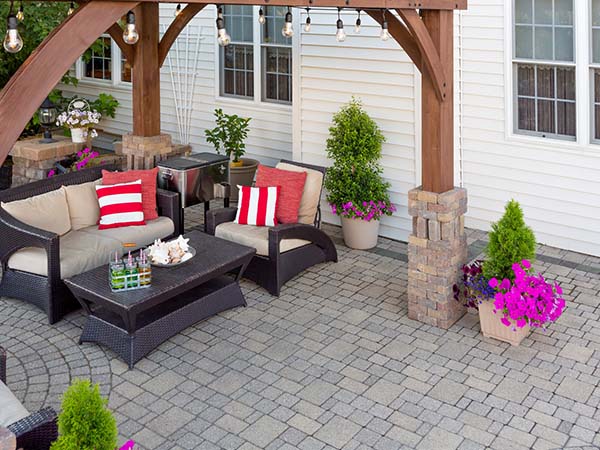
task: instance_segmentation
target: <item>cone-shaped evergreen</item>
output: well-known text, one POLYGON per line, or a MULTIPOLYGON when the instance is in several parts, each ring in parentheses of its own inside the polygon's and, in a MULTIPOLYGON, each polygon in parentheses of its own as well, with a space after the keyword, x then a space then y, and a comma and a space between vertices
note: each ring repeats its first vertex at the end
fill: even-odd
POLYGON ((89 380, 77 380, 68 388, 63 397, 62 410, 58 418, 59 434, 59 439, 52 444, 51 450, 114 450, 117 445, 117 436, 118 432, 115 419, 106 406, 107 400, 101 397, 98 384, 92 385, 89 380))
POLYGON ((485 251, 486 257, 483 267, 483 274, 487 279, 496 278, 500 280, 507 278, 513 281, 514 277, 512 265, 525 259, 532 262, 535 257, 536 240, 532 229, 525 224, 522 210, 518 202, 512 200, 507 203, 503 217, 496 223, 492 224, 492 230, 489 234, 489 242, 485 251))

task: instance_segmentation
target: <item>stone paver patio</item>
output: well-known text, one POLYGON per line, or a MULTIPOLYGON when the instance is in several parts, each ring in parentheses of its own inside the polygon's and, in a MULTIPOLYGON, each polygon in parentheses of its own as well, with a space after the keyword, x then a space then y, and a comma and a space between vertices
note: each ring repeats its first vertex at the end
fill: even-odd
MULTIPOLYGON (((406 295, 406 244, 382 239, 379 247, 371 252, 352 251, 338 244, 340 263, 316 266, 288 283, 277 299, 248 281, 241 283, 249 305, 204 321, 167 342, 130 370, 108 350, 91 344, 77 345, 84 315, 74 313, 54 327, 47 324, 45 313, 21 301, 0 298, 0 344, 8 349, 8 384, 31 411, 47 405, 59 410, 60 396, 74 377, 86 377, 100 384, 117 419, 122 442, 131 437, 145 449, 267 449, 271 450, 368 449, 538 449, 593 448, 600 445, 600 296, 600 259, 541 246, 537 267, 548 278, 559 280, 569 302, 564 316, 545 333, 537 331, 518 348, 481 337, 477 317, 469 313, 447 332, 408 319, 406 295)), ((477 255, 484 245, 485 233, 469 232, 471 256, 477 255)), ((199 211, 187 211, 189 226, 198 225, 199 211)), ((326 226, 326 230, 339 240, 339 229, 326 226)))

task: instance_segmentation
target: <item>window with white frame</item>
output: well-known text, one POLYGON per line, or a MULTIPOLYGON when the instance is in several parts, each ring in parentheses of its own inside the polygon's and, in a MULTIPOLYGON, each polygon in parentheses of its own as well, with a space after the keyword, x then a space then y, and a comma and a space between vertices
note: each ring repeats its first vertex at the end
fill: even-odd
POLYGON ((112 45, 111 38, 103 36, 99 38, 89 50, 84 59, 84 77, 100 80, 112 80, 112 45))
POLYGON ((108 35, 100 37, 84 54, 76 65, 77 75, 80 78, 87 81, 109 82, 116 86, 122 83, 130 83, 132 77, 130 64, 123 56, 118 46, 108 35))
POLYGON ((513 59, 515 107, 514 129, 516 133, 574 140, 576 135, 576 90, 575 71, 574 6, 573 0, 514 0, 514 40, 513 59))
POLYGON ((593 115, 592 136, 594 140, 600 140, 600 0, 592 0, 592 5, 591 12, 592 16, 591 21, 591 60, 592 92, 593 115))
POLYGON ((258 8, 251 6, 227 5, 223 10, 226 27, 231 37, 231 44, 220 49, 220 95, 255 100, 259 99, 264 102, 290 104, 292 100, 292 39, 284 37, 281 32, 285 20, 286 8, 269 6, 264 8, 265 24, 261 26, 258 21, 258 8))

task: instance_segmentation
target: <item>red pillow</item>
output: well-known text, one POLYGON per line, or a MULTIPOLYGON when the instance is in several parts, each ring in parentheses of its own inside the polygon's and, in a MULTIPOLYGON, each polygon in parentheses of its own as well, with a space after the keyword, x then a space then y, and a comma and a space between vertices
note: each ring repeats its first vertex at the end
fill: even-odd
POLYGON ((102 181, 103 185, 119 184, 132 182, 140 179, 142 183, 142 201, 144 216, 144 220, 153 220, 158 218, 156 196, 158 167, 150 170, 132 170, 125 172, 111 172, 104 170, 102 172, 102 181))
POLYGON ((259 165, 256 177, 256 187, 280 186, 280 197, 277 205, 276 216, 279 223, 298 223, 298 214, 306 180, 307 172, 295 172, 259 165))
POLYGON ((273 226, 277 225, 276 211, 280 189, 280 186, 270 187, 260 187, 238 186, 239 190, 238 204, 238 208, 235 220, 235 223, 241 224, 261 226, 273 226))
POLYGON ((114 228, 145 225, 142 203, 142 184, 141 180, 134 181, 136 182, 111 185, 101 185, 95 186, 100 208, 99 230, 114 228))

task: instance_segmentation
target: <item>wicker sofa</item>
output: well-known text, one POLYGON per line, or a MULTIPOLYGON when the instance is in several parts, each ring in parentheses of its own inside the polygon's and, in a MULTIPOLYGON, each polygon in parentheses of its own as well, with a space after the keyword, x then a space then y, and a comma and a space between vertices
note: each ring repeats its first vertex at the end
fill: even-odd
POLYGON ((206 228, 208 233, 217 237, 255 248, 256 254, 244 273, 244 277, 250 279, 266 289, 272 295, 279 296, 281 288, 286 282, 309 267, 325 262, 337 262, 337 251, 331 238, 320 229, 321 217, 320 203, 323 181, 326 171, 323 167, 283 160, 276 167, 284 170, 306 172, 307 177, 300 208, 305 217, 303 222, 281 224, 274 227, 259 227, 234 223, 238 208, 223 208, 208 211, 206 228))
MULTIPOLYGON (((94 183, 102 177, 101 169, 113 169, 105 166, 66 174, 0 192, 0 259, 3 275, 0 284, 0 295, 25 300, 43 309, 47 314, 49 323, 53 324, 71 311, 78 308, 78 304, 62 280, 107 263, 111 254, 117 251, 123 253, 125 244, 133 243, 137 249, 152 243, 156 239, 180 234, 181 212, 179 193, 157 190, 157 204, 160 217, 143 227, 131 227, 101 230, 95 225, 79 229, 74 227, 65 233, 47 231, 57 219, 53 216, 58 213, 48 207, 44 194, 57 195, 64 185, 78 200, 80 195, 95 196, 94 183), (23 208, 23 201, 37 201, 32 208, 40 207, 40 214, 46 214, 42 223, 45 229, 29 225, 15 218, 14 205, 23 208)), ((73 220, 85 207, 72 211, 69 203, 67 217, 73 220)), ((90 196, 89 204, 96 200, 90 196)))
POLYGON ((7 428, 17 437, 17 448, 27 449, 46 450, 50 448, 52 442, 56 440, 58 436, 57 417, 56 412, 51 408, 45 408, 32 414, 30 414, 12 393, 6 385, 6 351, 0 346, 0 426, 7 428))

